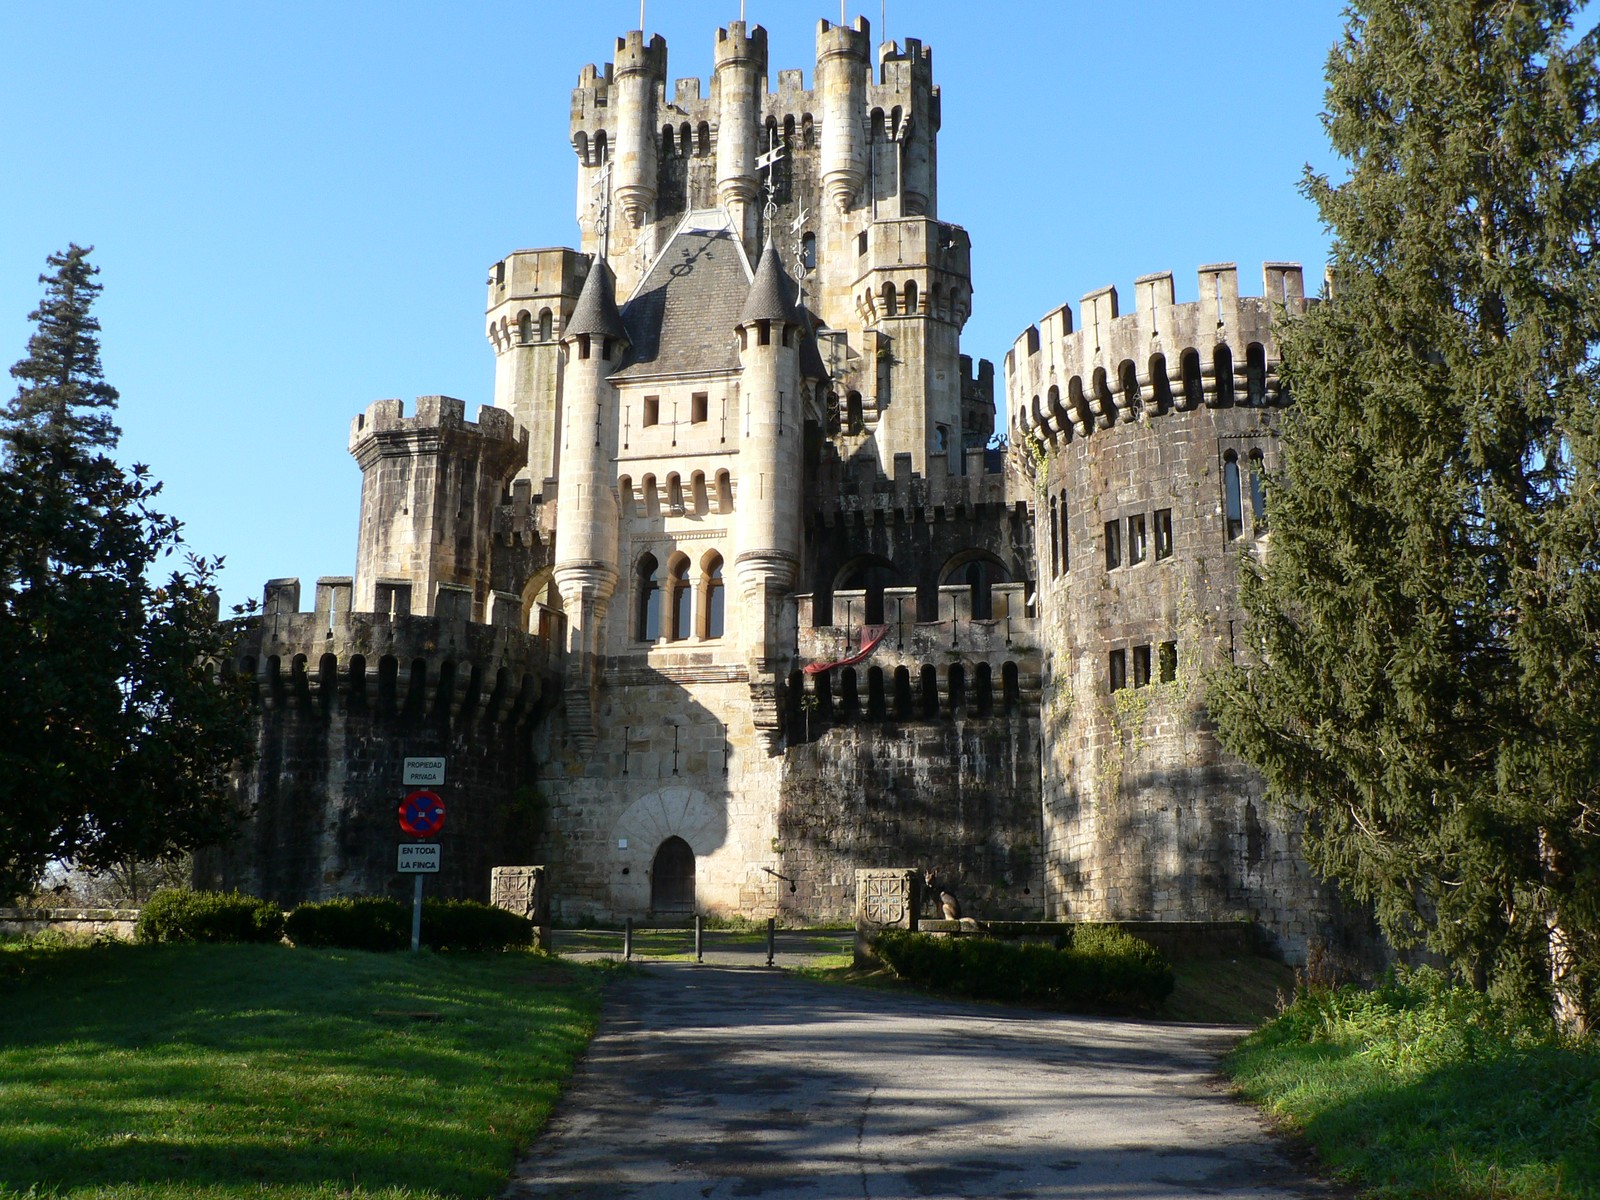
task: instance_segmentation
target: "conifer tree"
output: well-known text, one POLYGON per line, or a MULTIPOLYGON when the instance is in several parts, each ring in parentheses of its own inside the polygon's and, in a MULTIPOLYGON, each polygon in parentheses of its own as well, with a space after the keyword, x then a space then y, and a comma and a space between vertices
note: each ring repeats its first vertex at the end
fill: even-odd
POLYGON ((160 488, 141 465, 125 472, 111 456, 120 433, 112 420, 118 393, 103 380, 93 302, 100 289, 86 249, 77 246, 52 257, 26 358, 11 368, 20 388, 0 417, 0 778, 7 782, 7 802, 0 805, 0 897, 30 888, 52 860, 70 860, 91 870, 131 859, 159 858, 217 841, 232 823, 227 777, 248 747, 248 713, 242 692, 215 673, 225 650, 210 582, 219 562, 193 558, 163 582, 153 580, 158 561, 179 550, 178 523, 150 507, 160 488))
POLYGON ((1264 772, 1272 797, 1303 815, 1311 864, 1371 904, 1397 944, 1425 941, 1478 983, 1579 1019, 1593 1009, 1600 956, 1600 272, 1595 253, 1600 211, 1600 35, 1574 36, 1571 0, 1354 0, 1343 40, 1329 56, 1326 128, 1349 173, 1340 182, 1308 172, 1305 188, 1333 235, 1330 296, 1282 335, 1283 373, 1296 401, 1284 420, 1282 469, 1270 488, 1271 546, 1243 577, 1252 654, 1214 679, 1210 703, 1225 743, 1264 772))

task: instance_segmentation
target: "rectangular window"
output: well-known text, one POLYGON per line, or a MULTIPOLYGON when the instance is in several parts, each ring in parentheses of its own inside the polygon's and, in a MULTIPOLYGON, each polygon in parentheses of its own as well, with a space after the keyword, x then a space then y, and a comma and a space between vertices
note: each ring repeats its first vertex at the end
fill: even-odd
POLYGON ((1153 514, 1154 532, 1154 554, 1157 561, 1171 557, 1173 551, 1172 528, 1172 513, 1170 509, 1160 509, 1153 514))
POLYGON ((1128 517, 1128 560, 1130 565, 1139 563, 1145 560, 1147 552, 1146 521, 1143 513, 1128 517))
POLYGON ((1172 683, 1176 681, 1178 660, 1176 641, 1167 641, 1160 644, 1158 655, 1159 679, 1160 683, 1172 683))
POLYGON ((1132 651, 1133 671, 1133 686, 1137 688, 1148 685, 1151 681, 1151 647, 1147 645, 1134 646, 1132 651))
POLYGON ((693 393, 691 400, 691 422, 695 424, 707 422, 708 417, 708 393, 693 393))
POLYGON ((1122 560, 1121 531, 1121 521, 1113 520, 1105 523, 1105 553, 1106 569, 1111 570, 1120 567, 1122 560))
POLYGON ((642 426, 647 427, 659 425, 660 405, 660 397, 651 395, 643 397, 643 409, 642 426))
POLYGON ((1117 649, 1110 652, 1108 660, 1109 688, 1113 693, 1126 687, 1126 655, 1124 649, 1117 649))
POLYGON ((863 231, 858 234, 857 243, 857 251, 858 255, 866 255, 868 248, 868 236, 867 232, 863 231))

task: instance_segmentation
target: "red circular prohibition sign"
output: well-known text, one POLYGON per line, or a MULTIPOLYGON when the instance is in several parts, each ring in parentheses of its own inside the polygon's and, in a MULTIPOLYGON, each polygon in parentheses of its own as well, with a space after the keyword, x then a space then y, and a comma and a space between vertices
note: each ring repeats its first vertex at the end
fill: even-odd
POLYGON ((438 793, 426 789, 409 792, 399 807, 399 824, 403 831, 414 836, 426 838, 437 835, 442 828, 445 818, 445 807, 438 793))

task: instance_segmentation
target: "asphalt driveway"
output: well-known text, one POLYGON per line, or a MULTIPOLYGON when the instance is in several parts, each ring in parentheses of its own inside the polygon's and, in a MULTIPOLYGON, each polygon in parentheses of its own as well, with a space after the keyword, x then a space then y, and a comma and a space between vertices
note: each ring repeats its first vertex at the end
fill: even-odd
POLYGON ((821 1198, 1088 1197, 1130 1200, 1181 1197, 1327 1197, 1338 1193, 1302 1176, 1251 1109, 1231 1100, 1214 1077, 1217 1056, 1243 1031, 1233 1027, 1108 1020, 979 1006, 812 982, 760 966, 656 963, 616 985, 596 1040, 548 1130, 516 1169, 507 1197, 821 1198))

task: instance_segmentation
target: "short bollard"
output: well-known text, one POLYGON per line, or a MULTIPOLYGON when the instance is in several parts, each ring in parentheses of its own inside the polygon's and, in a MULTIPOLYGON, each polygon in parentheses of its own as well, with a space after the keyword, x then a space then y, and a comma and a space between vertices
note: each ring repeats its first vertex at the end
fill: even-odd
POLYGON ((767 953, 766 964, 769 968, 774 965, 775 949, 775 940, 776 918, 767 918, 767 953))
POLYGON ((625 961, 631 961, 632 954, 633 932, 633 919, 630 917, 625 919, 624 938, 624 943, 623 952, 625 961))
POLYGON ((696 914, 694 924, 694 950, 696 963, 703 962, 703 916, 696 914))

